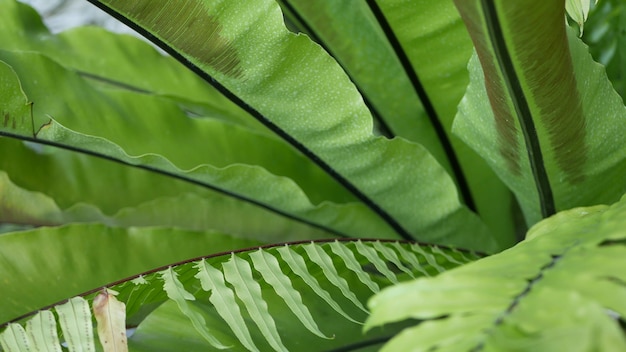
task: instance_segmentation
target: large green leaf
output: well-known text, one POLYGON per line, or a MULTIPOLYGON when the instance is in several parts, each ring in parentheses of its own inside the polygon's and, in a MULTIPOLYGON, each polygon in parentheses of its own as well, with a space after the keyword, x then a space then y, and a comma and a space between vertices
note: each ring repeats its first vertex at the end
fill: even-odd
MULTIPOLYGON (((137 165, 145 169, 190 182, 266 208, 290 218, 322 228, 339 235, 347 235, 363 237, 394 237, 395 235, 380 218, 374 216, 368 208, 358 203, 336 204, 327 201, 317 206, 313 205, 307 196, 291 179, 274 176, 261 167, 254 165, 235 164, 218 167, 211 165, 198 165, 185 172, 169 160, 137 143, 135 134, 143 130, 142 126, 134 126, 129 122, 136 118, 154 118, 151 122, 146 121, 145 126, 153 122, 158 126, 164 126, 156 122, 156 115, 132 114, 142 109, 141 99, 123 101, 117 105, 116 95, 90 89, 78 76, 67 73, 58 65, 40 54, 5 52, 1 56, 23 70, 25 87, 28 96, 23 96, 21 100, 26 109, 11 111, 7 110, 6 125, 0 132, 11 137, 46 142, 115 160, 127 165, 137 165), (47 80, 51 80, 44 86, 51 87, 56 76, 70 97, 75 88, 86 95, 75 104, 62 104, 48 97, 45 90, 37 87, 47 80), (65 128, 51 118, 55 116, 99 136, 95 137, 65 128), (91 115, 90 110, 98 108, 103 119, 90 121, 80 117, 91 115), (100 136, 109 137, 131 149, 137 157, 130 156, 119 146, 100 136), (13 128, 13 120, 18 122, 25 127, 13 128), (32 76, 32 70, 40 72, 41 76, 32 76), (35 110, 31 113, 25 111, 30 106, 35 110), (29 106, 29 100, 36 103, 29 106), (349 220, 355 218, 362 220, 356 221, 349 220), (39 102, 42 106, 35 109, 39 102)), ((21 89, 23 82, 12 74, 12 68, 5 65, 5 74, 0 78, 15 90, 21 89)), ((194 152, 190 150, 171 156, 177 163, 189 168, 193 163, 185 164, 185 159, 194 152)), ((203 137, 204 133, 196 133, 197 126, 187 125, 182 135, 203 137)), ((312 181, 305 168, 298 169, 297 163, 287 166, 312 181)), ((269 154, 262 157, 267 160, 275 160, 278 153, 268 149, 269 154)), ((177 135, 173 134, 168 145, 173 147, 179 143, 177 135)), ((154 139, 154 134, 163 132, 159 131, 147 132, 146 139, 154 139)), ((195 120, 202 126, 209 121, 195 120)), ((178 116, 185 121, 193 121, 183 116, 178 116)), ((311 183, 312 191, 319 185, 311 183)), ((10 99, 13 93, 7 90, 10 99)), ((160 141, 168 141, 166 136, 160 141)), ((167 155, 167 149, 161 149, 167 155)), ((282 164, 274 161, 274 165, 282 164)))
POLYGON ((97 5, 137 26, 171 53, 219 88, 228 96, 314 161, 357 197, 400 236, 473 248, 495 249, 493 241, 477 218, 460 204, 454 184, 445 171, 423 147, 399 139, 389 140, 372 135, 372 120, 360 96, 339 66, 306 38, 289 32, 284 26, 279 7, 269 0, 259 3, 207 1, 169 2, 165 5, 144 1, 131 4, 118 1, 92 1, 97 5), (460 227, 475 229, 473 239, 455 235, 460 227), (430 204, 426 208, 417 204, 430 204), (170 6, 177 11, 167 11, 170 6))
POLYGON ((344 201, 353 199, 314 165, 279 140, 219 121, 202 119, 191 119, 176 105, 154 96, 125 91, 95 89, 89 86, 83 78, 40 55, 6 52, 0 57, 16 71, 28 100, 33 103, 33 117, 36 131, 52 117, 65 126, 76 131, 105 138, 121 146, 129 155, 140 155, 149 153, 160 154, 182 169, 190 169, 202 164, 209 164, 221 168, 238 163, 262 166, 278 175, 289 177, 299 183, 318 202, 322 200, 344 201), (73 97, 71 105, 57 96, 73 97), (53 86, 56 95, 49 94, 53 86), (96 115, 89 118, 93 111, 97 111, 96 115), (184 135, 185 143, 180 142, 184 135))
POLYGON ((626 148, 621 142, 626 132, 626 109, 608 81, 602 67, 593 62, 585 47, 572 31, 567 31, 563 19, 565 10, 561 3, 536 1, 532 5, 506 1, 458 1, 457 5, 472 36, 477 54, 470 63, 471 83, 459 109, 455 129, 459 136, 487 160, 489 164, 515 193, 530 224, 559 210, 580 206, 614 202, 626 189, 623 176, 626 166, 626 148))
POLYGON ((186 107, 194 115, 206 115, 240 123, 258 130, 268 131, 247 114, 194 74, 185 69, 172 58, 160 54, 146 43, 131 36, 114 34, 94 26, 75 28, 53 36, 43 24, 38 14, 31 8, 15 0, 3 0, 0 16, 0 33, 4 39, 2 45, 3 49, 34 51, 43 53, 68 69, 73 71, 88 79, 92 83, 159 96, 172 100, 186 107), (141 61, 141 65, 131 66, 126 63, 141 61))
POLYGON ((205 254, 248 247, 260 243, 250 239, 240 239, 210 231, 193 231, 157 228, 111 228, 96 224, 75 224, 62 227, 46 228, 0 235, 0 270, 2 277, 0 285, 3 296, 0 312, 0 321, 4 322, 78 294, 145 271, 189 258, 198 257, 205 254), (50 280, 61 283, 52 285, 50 280))
POLYGON ((621 201, 611 206, 602 205, 588 208, 578 208, 562 212, 535 225, 529 232, 526 240, 508 250, 442 274, 434 278, 423 278, 386 289, 370 300, 371 316, 366 325, 370 327, 411 318, 421 320, 419 324, 401 333, 384 347, 386 351, 424 350, 459 351, 553 351, 557 350, 580 351, 621 351, 626 349, 626 336, 620 325, 626 316, 626 273, 623 269, 626 265, 626 196, 621 201))
POLYGON ((446 156, 432 128, 428 123, 422 106, 391 47, 371 10, 365 1, 340 2, 324 0, 315 2, 295 0, 284 0, 279 2, 288 17, 305 33, 313 40, 321 44, 345 70, 357 87, 380 126, 381 133, 390 136, 398 136, 421 143, 442 163, 446 164, 446 156))
POLYGON ((12 176, 18 178, 23 187, 17 186, 3 171, 0 180, 0 195, 3 199, 0 214, 0 223, 19 224, 34 226, 67 224, 73 222, 98 222, 114 226, 167 226, 199 231, 211 229, 241 237, 254 239, 268 243, 332 237, 332 234, 277 214, 260 207, 215 192, 199 189, 193 185, 169 179, 160 175, 65 151, 54 150, 41 154, 17 141, 0 139, 0 148, 5 154, 0 160, 0 169, 8 170, 12 176), (29 159, 40 171, 33 174, 31 165, 21 162, 29 159), (104 187, 92 180, 101 180, 108 185, 104 187))
POLYGON ((472 45, 466 29, 451 0, 435 1, 422 0, 416 1, 397 0, 391 1, 387 0, 378 2, 383 15, 387 20, 400 45, 398 49, 404 52, 424 91, 421 97, 431 105, 430 118, 438 120, 441 130, 438 134, 438 139, 448 138, 449 144, 446 150, 453 166, 453 172, 463 196, 490 228, 502 246, 508 247, 516 241, 514 234, 519 226, 511 215, 517 211, 517 207, 509 189, 499 180, 493 171, 478 154, 451 132, 458 105, 464 93, 469 80, 467 64, 472 52, 472 45))
POLYGON ((513 244, 512 200, 510 192, 477 154, 450 133, 452 122, 468 81, 467 64, 472 52, 471 41, 452 1, 384 1, 377 5, 374 1, 318 1, 284 0, 280 2, 290 19, 297 23, 298 27, 319 43, 341 64, 357 87, 386 135, 399 136, 419 143, 426 147, 457 183, 463 201, 476 210, 503 247, 513 244), (420 98, 428 105, 425 113, 420 98))

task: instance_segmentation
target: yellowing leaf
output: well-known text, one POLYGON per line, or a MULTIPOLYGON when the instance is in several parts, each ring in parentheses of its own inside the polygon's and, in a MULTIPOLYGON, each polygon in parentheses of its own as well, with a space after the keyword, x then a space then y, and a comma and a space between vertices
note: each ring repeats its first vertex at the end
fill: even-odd
POLYGON ((94 314, 98 325, 97 328, 100 342, 105 352, 128 352, 125 322, 126 313, 125 304, 117 300, 111 291, 104 290, 94 298, 93 307, 94 314))

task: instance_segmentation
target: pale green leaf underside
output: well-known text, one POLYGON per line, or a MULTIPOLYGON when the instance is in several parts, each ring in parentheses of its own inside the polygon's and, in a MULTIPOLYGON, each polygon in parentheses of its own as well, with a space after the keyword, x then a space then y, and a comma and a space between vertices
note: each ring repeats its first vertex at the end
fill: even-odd
MULTIPOLYGON (((293 288, 289 277, 284 274, 280 268, 279 262, 275 257, 260 249, 258 251, 250 253, 250 257, 255 268, 262 276, 265 281, 271 285, 276 292, 285 302, 300 321, 307 329, 318 336, 325 338, 330 338, 322 333, 313 318, 308 308, 302 302, 301 294, 293 288)), ((341 248, 345 248, 336 242, 331 242, 331 246, 335 245, 341 248)), ((360 268, 354 273, 363 275, 363 271, 360 268)), ((352 254, 352 252, 346 252, 352 254)))
POLYGON ((317 279, 310 274, 307 268, 305 261, 302 256, 295 252, 287 246, 277 249, 283 261, 290 267, 294 274, 302 278, 307 285, 321 298, 331 307, 337 312, 353 323, 360 323, 350 316, 341 308, 340 304, 336 302, 328 292, 328 291, 321 287, 317 279))
POLYGON ((171 267, 159 273, 164 283, 164 289, 170 299, 176 302, 182 313, 189 318, 196 330, 214 347, 218 349, 226 349, 230 347, 223 344, 214 337, 206 326, 205 321, 202 316, 190 308, 188 301, 192 301, 196 299, 191 293, 187 292, 182 284, 178 279, 176 274, 171 267))
POLYGON ((395 251, 383 245, 379 242, 374 242, 374 247, 387 261, 392 263, 401 271, 407 274, 412 277, 413 277, 411 270, 404 265, 395 251))
POLYGON ((358 241, 356 243, 356 248, 359 253, 367 258, 372 265, 374 265, 375 269, 382 274, 389 280, 394 283, 398 283, 396 275, 389 269, 387 265, 378 255, 375 249, 369 247, 365 245, 362 242, 358 241))
MULTIPOLYGON (((337 242, 333 242, 329 244, 329 246, 333 253, 342 258, 347 268, 356 274, 360 281, 368 287, 372 292, 376 293, 380 291, 378 284, 372 280, 368 274, 363 272, 363 270, 361 266, 355 257, 354 254, 342 245, 337 242)), ((413 266, 418 270, 422 268, 418 265, 413 266)), ((398 247, 403 249, 400 245, 398 247)))
POLYGON ((204 260, 195 264, 199 272, 194 276, 201 281, 202 289, 206 291, 211 291, 210 302, 213 304, 220 315, 226 322, 240 342, 250 351, 258 351, 252 339, 245 323, 241 315, 239 307, 236 302, 234 292, 225 285, 223 273, 209 265, 204 260))
POLYGON ((27 324, 26 327, 27 334, 31 337, 33 345, 41 351, 56 352, 61 352, 58 334, 57 335, 56 323, 54 315, 51 311, 46 310, 38 312, 27 324))
POLYGON ((249 314, 261 331, 263 335, 275 351, 287 351, 281 340, 274 321, 269 312, 267 303, 263 300, 261 292, 261 287, 253 277, 251 268, 247 261, 238 257, 233 254, 228 262, 222 263, 222 266, 226 280, 230 282, 233 286, 237 295, 244 304, 249 314))
POLYGON ((310 261, 318 265, 322 270, 327 279, 336 287, 339 288, 343 295, 351 301, 356 306, 365 312, 369 313, 361 303, 354 293, 350 289, 347 282, 341 277, 337 271, 333 262, 333 258, 320 248, 313 243, 306 245, 302 245, 310 261))
POLYGON ((618 351, 626 348, 626 337, 613 315, 623 319, 626 315, 626 290, 624 286, 626 261, 625 234, 626 197, 614 205, 572 209, 540 222, 530 230, 527 240, 508 250, 442 274, 434 278, 422 278, 383 290, 369 302, 372 313, 365 326, 370 327, 410 318, 424 320, 420 324, 403 332, 385 346, 385 351, 401 351, 410 348, 451 350, 477 350, 501 351, 519 349, 537 351, 550 351, 562 349, 577 351, 618 351))
POLYGON ((95 351, 94 338, 91 316, 91 310, 88 302, 81 297, 75 297, 70 299, 66 303, 56 306, 55 310, 59 317, 59 324, 63 333, 66 342, 70 351, 95 351))
POLYGON ((25 330, 21 325, 17 324, 10 324, 3 332, 0 336, 0 345, 4 351, 27 351, 31 350, 32 346, 31 347, 30 339, 25 330))

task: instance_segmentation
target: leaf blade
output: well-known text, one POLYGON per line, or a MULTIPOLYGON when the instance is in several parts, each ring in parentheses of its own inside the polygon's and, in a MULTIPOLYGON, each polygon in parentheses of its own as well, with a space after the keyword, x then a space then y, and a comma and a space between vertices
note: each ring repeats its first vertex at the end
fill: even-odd
POLYGON ((338 66, 305 38, 292 35, 285 28, 279 8, 275 3, 269 1, 248 6, 243 3, 220 3, 213 7, 200 0, 183 4, 199 14, 197 18, 211 17, 211 23, 220 23, 209 30, 218 33, 214 44, 228 49, 228 60, 241 68, 245 79, 240 78, 238 69, 224 70, 214 65, 211 56, 203 60, 198 53, 186 50, 187 44, 176 46, 181 39, 165 29, 159 28, 155 21, 162 20, 161 16, 149 17, 152 9, 140 14, 139 7, 125 5, 117 1, 103 1, 89 0, 94 4, 129 21, 141 22, 142 30, 157 40, 165 49, 185 62, 197 73, 222 87, 222 92, 241 105, 249 108, 249 112, 310 158, 358 198, 393 230, 401 236, 411 238, 416 232, 429 237, 422 239, 435 242, 454 237, 460 247, 471 247, 477 242, 455 237, 453 227, 460 224, 462 218, 476 227, 476 236, 484 237, 489 246, 495 247, 483 225, 467 209, 460 205, 453 182, 424 148, 399 139, 389 141, 371 136, 372 123, 360 96, 338 66), (437 190, 417 189, 412 185, 433 177, 443 182, 437 190), (427 210, 420 208, 418 217, 400 203, 433 202, 427 210), (241 22, 239 16, 256 19, 254 25, 241 22), (262 65, 257 65, 259 54, 265 58, 262 65), (379 169, 394 170, 394 173, 379 173, 379 169), (404 158, 389 158, 385 156, 396 154, 404 158), (292 53, 286 60, 282 52, 292 53), (315 119, 309 118, 311 111, 315 111, 315 119), (255 94, 262 88, 264 95, 255 94), (429 164, 429 168, 415 166, 429 164), (356 152, 362 157, 353 158, 356 152), (407 195, 416 198, 409 201, 407 195), (342 98, 325 99, 330 96, 342 98))
POLYGON ((624 121, 626 111, 623 104, 610 85, 603 70, 593 62, 584 45, 563 23, 564 9, 562 4, 543 2, 536 7, 518 7, 514 3, 499 1, 456 2, 469 28, 478 52, 470 62, 470 84, 466 96, 460 105, 454 129, 467 143, 486 159, 499 176, 516 194, 529 225, 548 213, 549 202, 541 202, 538 187, 545 190, 546 200, 552 191, 556 211, 574 207, 616 202, 623 191, 623 183, 611 184, 611 196, 596 187, 601 178, 618 180, 625 166, 626 150, 605 142, 620 140, 626 128, 624 121), (500 24, 503 33, 499 38, 491 37, 487 19, 500 24), (523 100, 528 108, 525 120, 521 121, 513 102, 523 100), (538 176, 527 156, 528 152, 538 167, 545 169, 547 177, 538 176), (505 71, 499 61, 502 55, 510 57, 505 71), (515 91, 508 88, 515 75, 519 84, 515 91), (537 143, 530 146, 525 136, 535 135, 537 143), (545 17, 539 26, 532 25, 532 18, 545 17), (548 206, 541 215, 544 204, 548 206), (537 159, 540 153, 543 161, 537 159))
POLYGON ((295 274, 302 278, 307 285, 330 306, 337 312, 352 322, 359 324, 359 322, 348 315, 326 290, 323 289, 315 278, 309 273, 304 260, 301 256, 286 246, 277 249, 281 257, 288 265, 295 274))
POLYGON ((27 323, 26 330, 32 339, 33 344, 35 347, 36 351, 45 352, 45 351, 54 352, 58 352, 62 351, 61 345, 57 333, 57 325, 53 313, 49 310, 44 310, 39 312, 31 319, 27 323))
POLYGON ((242 344, 250 351, 259 351, 252 339, 246 324, 242 316, 233 291, 225 285, 224 277, 220 271, 211 266, 204 260, 196 263, 196 267, 199 272, 194 276, 200 280, 203 290, 213 292, 209 299, 213 304, 220 315, 227 323, 242 344))
POLYGON ((269 312, 267 304, 262 297, 260 285, 254 280, 249 263, 233 254, 228 262, 223 263, 223 269, 226 280, 234 286, 235 291, 246 307, 251 317, 259 328, 270 345, 277 351, 287 351, 281 340, 274 321, 269 312))
POLYGON ((98 336, 101 344, 105 352, 128 352, 126 332, 126 308, 125 304, 117 300, 114 293, 105 289, 95 297, 92 303, 93 310, 97 323, 98 336))
POLYGON ((212 335, 207 327, 206 327, 204 318, 198 313, 190 308, 187 302, 189 300, 194 301, 195 297, 185 289, 181 282, 177 279, 177 275, 170 266, 169 268, 159 273, 164 283, 164 289, 170 299, 174 300, 181 311, 187 316, 198 333, 215 348, 220 349, 227 349, 230 347, 223 344, 212 335))
POLYGON ((91 320, 91 314, 88 302, 81 297, 74 297, 69 299, 67 303, 60 305, 56 305, 55 310, 59 317, 59 323, 69 350, 72 351, 95 351, 93 331, 91 320))
POLYGON ((307 329, 316 335, 323 338, 329 339, 331 338, 322 333, 307 307, 303 303, 300 293, 294 289, 289 278, 281 270, 278 261, 275 257, 260 248, 258 251, 249 254, 255 269, 260 272, 266 282, 270 284, 276 292, 285 302, 294 314, 307 329))

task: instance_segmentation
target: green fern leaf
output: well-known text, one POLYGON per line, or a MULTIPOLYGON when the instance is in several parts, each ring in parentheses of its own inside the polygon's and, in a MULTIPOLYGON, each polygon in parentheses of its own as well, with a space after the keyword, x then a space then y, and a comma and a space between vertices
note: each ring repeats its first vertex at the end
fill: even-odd
POLYGON ((91 311, 88 303, 83 297, 73 297, 66 303, 56 306, 55 309, 59 317, 60 326, 64 337, 70 351, 95 351, 93 329, 91 317, 91 311))
POLYGON ((0 336, 0 345, 4 351, 9 352, 13 351, 58 352, 62 351, 57 332, 57 325, 53 314, 49 309, 38 313, 31 319, 27 322, 25 330, 21 325, 16 323, 10 324, 0 336))
POLYGON ((429 265, 434 268, 440 273, 444 272, 446 269, 438 263, 433 254, 427 252, 418 245, 412 245, 412 246, 413 251, 422 255, 428 264, 429 265))
MULTIPOLYGON (((413 275, 435 274, 436 270, 425 260, 416 258, 411 244, 392 242, 356 241, 336 241, 313 243, 298 243, 225 254, 199 260, 194 259, 127 279, 109 288, 119 293, 117 298, 126 304, 126 325, 138 325, 137 330, 128 340, 130 350, 169 350, 173 349, 200 350, 223 348, 227 344, 233 349, 255 351, 275 350, 282 351, 291 350, 316 351, 322 348, 343 348, 350 345, 354 336, 358 336, 361 324, 351 316, 362 316, 361 299, 369 296, 381 287, 389 286, 392 282, 383 275, 371 275, 367 272, 370 261, 366 255, 377 257, 380 266, 395 275, 387 266, 410 265, 413 275), (323 318, 332 337, 327 336, 318 327, 319 318, 323 318), (345 324, 344 318, 358 324, 345 324), (379 253, 386 249, 390 251, 386 256, 379 253), (255 324, 256 328, 247 325, 255 324)), ((60 348, 56 334, 56 323, 51 311, 43 311, 27 322, 26 331, 18 324, 9 325, 0 336, 4 349, 32 350, 36 343, 54 351, 60 348)), ((93 347, 94 337, 87 338, 86 333, 93 335, 92 320, 86 301, 93 301, 96 307, 101 289, 82 297, 74 298, 56 309, 61 311, 59 320, 64 327, 64 337, 71 348, 80 349, 84 339, 93 347)), ((437 250, 417 245, 433 258, 443 269, 458 266, 452 260, 463 262, 462 253, 444 248, 437 250)), ((391 331, 382 330, 369 334, 375 341, 391 331)), ((403 274, 395 279, 409 278, 403 274)))
POLYGON ((380 291, 379 285, 371 279, 371 278, 363 269, 355 257, 354 253, 346 248, 346 246, 336 241, 328 243, 328 245, 334 253, 338 256, 343 259, 344 263, 352 272, 356 274, 359 280, 369 288, 372 292, 376 293, 380 291))
POLYGON ((336 302, 327 291, 322 288, 318 282, 309 272, 306 266, 305 260, 298 254, 288 247, 286 246, 277 249, 281 257, 296 275, 303 279, 304 282, 321 298, 336 311, 347 319, 360 325, 361 323, 349 316, 341 307, 341 305, 336 302))
POLYGON ((36 351, 58 352, 62 351, 57 332, 57 326, 56 321, 52 312, 48 310, 41 311, 34 316, 33 319, 29 320, 26 326, 26 331, 32 340, 32 344, 35 348, 36 351))
POLYGON ((530 230, 526 240, 506 251, 444 273, 434 278, 424 278, 385 289, 370 301, 371 315, 366 324, 366 328, 410 318, 422 320, 420 324, 406 330, 388 343, 382 351, 402 351, 411 348, 422 350, 477 351, 481 350, 498 351, 553 351, 557 350, 578 351, 626 351, 626 338, 617 319, 623 321, 626 314, 626 273, 623 269, 626 265, 626 196, 621 201, 613 205, 574 209, 560 213, 539 223, 530 230))
POLYGON ((199 269, 195 277, 200 280, 203 290, 208 291, 212 293, 209 299, 220 315, 226 322, 240 342, 250 351, 259 351, 252 339, 242 316, 233 291, 226 286, 222 272, 209 265, 205 260, 196 263, 195 268, 199 269))
POLYGON ((0 335, 0 345, 4 351, 10 352, 15 351, 34 351, 29 338, 26 332, 22 326, 18 324, 9 324, 5 331, 0 335))
POLYGON ((471 259, 467 258, 465 253, 453 250, 452 251, 453 254, 456 254, 461 257, 458 259, 454 258, 454 256, 442 250, 440 247, 436 246, 432 246, 431 248, 432 252, 444 258, 449 262, 461 265, 473 260, 477 258, 471 259))
POLYGON ((388 268, 386 263, 380 258, 375 250, 365 245, 361 241, 357 241, 355 244, 358 252, 359 253, 368 259, 371 264, 373 264, 376 269, 380 273, 384 275, 390 281, 395 284, 399 282, 395 274, 388 268))
POLYGON ((164 288, 169 298, 176 302, 179 308, 190 320, 197 331, 214 347, 220 349, 225 349, 230 348, 218 341, 214 336, 212 336, 206 327, 204 318, 195 311, 191 309, 187 301, 190 300, 192 301, 196 299, 192 294, 186 291, 182 283, 178 280, 177 275, 171 267, 159 273, 164 283, 164 288))
POLYGON ((289 278, 281 270, 280 265, 277 259, 266 251, 259 249, 258 251, 250 253, 250 257, 256 270, 260 272, 264 280, 273 287, 276 292, 285 302, 291 310, 307 329, 316 335, 328 339, 330 338, 320 331, 309 310, 302 302, 301 294, 294 289, 289 278))
POLYGON ((419 262, 414 253, 412 253, 404 248, 397 242, 390 243, 400 254, 403 260, 411 265, 413 270, 420 272, 423 276, 432 276, 423 267, 419 262))
POLYGON ((374 248, 387 260, 392 263, 401 271, 409 275, 410 277, 415 278, 415 276, 401 261, 396 252, 394 252, 392 248, 387 247, 380 243, 380 240, 373 243, 374 248))
POLYGON ((321 247, 316 245, 313 242, 302 246, 312 262, 319 265, 327 279, 334 285, 341 290, 342 294, 352 302, 357 307, 367 313, 369 313, 353 292, 351 290, 347 283, 338 273, 332 259, 321 247))
MULTIPOLYGON (((361 201, 373 217, 381 220, 387 228, 385 232, 393 232, 405 239, 412 239, 419 234, 421 240, 491 251, 499 247, 478 218, 459 202, 454 182, 427 149, 403 139, 386 139, 373 136, 371 115, 358 91, 343 69, 322 50, 305 36, 298 36, 286 29, 280 7, 274 1, 214 2, 202 0, 176 2, 176 11, 163 11, 163 6, 144 0, 132 4, 111 0, 89 0, 93 4, 127 22, 152 39, 220 90, 259 121, 268 126, 282 138, 312 160, 361 201), (414 187, 416 181, 438 179, 435 188, 414 187), (473 228, 473 239, 457 236, 459 228, 473 228), (411 206, 418 203, 431 205, 427 207, 411 206), (263 65, 258 64, 258 57, 264 57, 263 65), (171 31, 176 25, 184 31, 171 31), (247 23, 241 18, 254 19, 247 23), (202 43, 214 46, 209 50, 206 46, 202 43), (391 154, 403 156, 390 158, 391 154), (162 25, 165 21, 174 25, 162 25)), ((369 220, 365 217, 356 222, 369 220)))
POLYGON ((251 317, 259 328, 264 336, 273 348, 277 351, 287 351, 281 340, 274 321, 268 309, 267 304, 263 298, 261 292, 261 287, 254 278, 249 263, 233 254, 228 262, 223 263, 224 276, 228 282, 234 286, 236 294, 246 307, 251 317))

